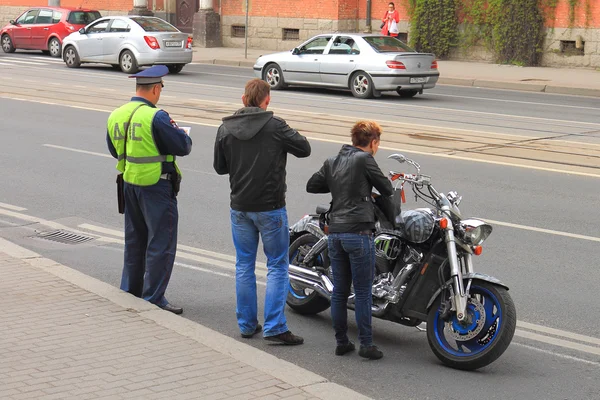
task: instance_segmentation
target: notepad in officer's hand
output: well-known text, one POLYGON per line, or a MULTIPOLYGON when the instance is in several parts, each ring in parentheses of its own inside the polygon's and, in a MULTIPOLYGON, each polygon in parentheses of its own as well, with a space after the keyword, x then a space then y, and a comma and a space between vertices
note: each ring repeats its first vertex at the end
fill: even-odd
POLYGON ((191 127, 180 127, 180 129, 181 129, 189 136, 191 129, 191 127))

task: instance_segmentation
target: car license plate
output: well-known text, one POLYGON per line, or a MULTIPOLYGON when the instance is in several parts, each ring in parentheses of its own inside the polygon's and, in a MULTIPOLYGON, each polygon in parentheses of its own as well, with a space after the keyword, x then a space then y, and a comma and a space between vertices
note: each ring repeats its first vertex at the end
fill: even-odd
POLYGON ((429 78, 430 77, 417 77, 413 78, 410 78, 410 83, 427 83, 429 78))
POLYGON ((182 42, 180 41, 165 41, 165 46, 168 47, 180 47, 182 46, 182 42))

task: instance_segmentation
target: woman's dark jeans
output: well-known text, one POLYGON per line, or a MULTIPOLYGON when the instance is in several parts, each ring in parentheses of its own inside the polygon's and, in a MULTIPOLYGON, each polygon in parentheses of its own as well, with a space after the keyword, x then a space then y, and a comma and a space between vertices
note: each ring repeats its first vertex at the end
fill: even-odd
POLYGON ((331 303, 331 312, 337 345, 346 344, 349 340, 347 334, 347 300, 351 292, 351 285, 354 284, 355 300, 355 315, 359 333, 359 341, 362 346, 372 346, 371 310, 372 298, 372 287, 375 263, 374 239, 372 234, 344 233, 330 233, 328 239, 328 249, 332 267, 334 288, 331 303))

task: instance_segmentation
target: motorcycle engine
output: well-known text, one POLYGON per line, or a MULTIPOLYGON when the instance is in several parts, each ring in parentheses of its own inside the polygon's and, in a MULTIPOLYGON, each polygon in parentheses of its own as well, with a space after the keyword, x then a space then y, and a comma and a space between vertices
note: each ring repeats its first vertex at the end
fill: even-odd
POLYGON ((380 234, 375 237, 376 268, 378 274, 384 274, 391 273, 394 268, 396 260, 401 253, 403 244, 401 240, 394 236, 386 234, 380 234))

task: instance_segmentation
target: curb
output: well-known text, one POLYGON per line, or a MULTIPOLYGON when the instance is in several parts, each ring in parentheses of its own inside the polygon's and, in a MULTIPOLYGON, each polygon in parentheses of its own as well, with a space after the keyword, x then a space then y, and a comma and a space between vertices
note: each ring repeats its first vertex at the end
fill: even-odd
MULTIPOLYGON (((488 80, 473 78, 440 77, 437 84, 444 85, 463 86, 472 87, 498 89, 519 91, 538 92, 595 97, 600 97, 600 89, 595 89, 549 85, 534 83, 526 83, 488 80)), ((254 65, 254 61, 242 61, 223 59, 202 59, 193 61, 194 64, 208 64, 252 68, 254 65)))
POLYGON ((142 317, 153 321, 161 326, 213 349, 304 391, 317 398, 324 400, 369 400, 371 399, 343 386, 334 383, 321 376, 229 337, 188 319, 175 315, 141 299, 124 292, 113 286, 49 259, 0 237, 0 251, 14 258, 24 261, 33 267, 41 269, 83 289, 102 297, 121 307, 136 311, 142 317))

